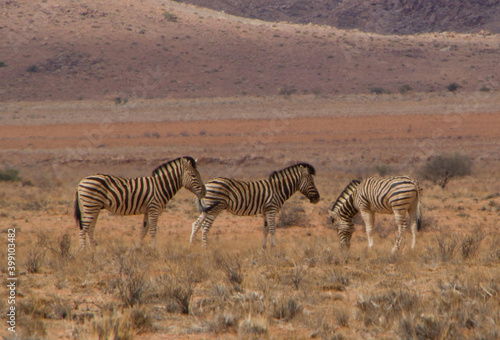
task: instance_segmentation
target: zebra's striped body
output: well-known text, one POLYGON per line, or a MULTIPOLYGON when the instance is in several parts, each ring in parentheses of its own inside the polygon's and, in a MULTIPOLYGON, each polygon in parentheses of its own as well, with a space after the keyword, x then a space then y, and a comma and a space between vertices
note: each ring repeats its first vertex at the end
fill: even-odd
POLYGON ((373 177, 367 178, 362 181, 354 180, 347 186, 329 211, 332 222, 337 229, 341 244, 349 249, 351 236, 354 231, 354 227, 352 221, 353 217, 359 212, 364 220, 368 239, 369 247, 373 247, 373 239, 372 234, 375 218, 374 213, 387 214, 394 214, 396 222, 398 226, 398 236, 392 252, 398 251, 400 245, 402 233, 407 226, 407 213, 409 216, 412 235, 412 250, 415 246, 417 229, 420 229, 421 219, 421 190, 417 181, 408 176, 394 176, 392 177, 379 178, 373 177))
POLYGON ((271 246, 275 246, 275 219, 285 201, 291 197, 298 190, 313 203, 317 203, 320 197, 312 176, 316 174, 314 168, 307 163, 302 163, 274 172, 270 175, 269 179, 250 182, 246 182, 228 178, 216 178, 206 183, 207 192, 205 198, 199 201, 201 215, 193 224, 190 242, 192 243, 198 230, 202 227, 202 245, 206 248, 208 231, 216 217, 224 210, 240 216, 251 216, 260 214, 264 215, 264 233, 263 248, 267 247, 267 234, 271 233, 271 246))
POLYGON ((123 215, 129 215, 144 214, 144 221, 139 245, 149 230, 154 244, 156 233, 156 227, 159 216, 166 206, 168 202, 182 186, 192 192, 199 198, 203 198, 205 194, 205 187, 197 170, 195 160, 190 157, 183 157, 168 162, 161 165, 154 170, 152 176, 135 178, 123 178, 111 175, 101 174, 86 177, 79 184, 76 192, 75 203, 75 218, 80 229, 80 237, 81 247, 86 246, 86 235, 88 234, 89 240, 92 245, 96 245, 93 235, 96 222, 101 209, 106 209, 116 214, 123 215))

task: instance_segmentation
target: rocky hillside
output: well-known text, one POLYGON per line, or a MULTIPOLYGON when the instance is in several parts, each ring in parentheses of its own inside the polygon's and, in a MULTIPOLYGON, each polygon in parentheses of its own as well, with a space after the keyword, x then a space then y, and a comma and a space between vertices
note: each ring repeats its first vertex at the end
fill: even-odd
POLYGON ((240 16, 270 21, 286 21, 303 24, 310 23, 333 26, 344 29, 358 29, 363 31, 384 34, 408 34, 451 31, 465 33, 477 32, 484 30, 494 33, 500 33, 500 0, 414 0, 410 1, 396 0, 315 0, 311 1, 301 0, 254 0, 250 1, 230 0, 179 0, 183 2, 193 4, 240 16))
POLYGON ((121 102, 134 99, 167 98, 185 98, 311 94, 319 96, 365 93, 447 92, 450 83, 457 92, 498 90, 500 42, 499 34, 470 34, 438 33, 402 36, 386 35, 339 29, 328 26, 275 23, 238 17, 208 9, 166 0, 138 0, 116 1, 87 0, 82 2, 17 0, 0 2, 0 102, 30 100, 74 100, 107 99, 121 102))

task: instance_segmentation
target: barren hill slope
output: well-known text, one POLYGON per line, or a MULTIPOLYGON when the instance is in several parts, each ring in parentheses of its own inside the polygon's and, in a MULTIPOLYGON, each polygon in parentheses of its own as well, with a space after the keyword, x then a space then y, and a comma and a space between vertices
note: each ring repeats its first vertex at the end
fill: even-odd
POLYGON ((500 33, 500 0, 478 1, 442 0, 427 1, 423 0, 404 1, 392 0, 353 0, 349 1, 333 0, 298 1, 294 0, 259 0, 249 1, 227 0, 222 1, 202 0, 177 0, 181 2, 188 3, 210 8, 239 16, 259 19, 269 21, 286 21, 304 24, 309 23, 334 26, 338 28, 353 29, 383 34, 408 34, 451 31, 465 33, 478 32, 483 29, 495 33, 500 33))
POLYGON ((368 93, 373 90, 397 92, 403 89, 418 91, 446 91, 446 86, 454 82, 460 85, 460 91, 473 91, 498 88, 500 40, 498 35, 465 34, 432 34, 413 36, 385 36, 354 31, 345 31, 325 26, 272 23, 236 17, 206 9, 169 1, 150 0, 69 2, 54 0, 39 3, 26 0, 0 2, 2 17, 0 24, 0 101, 100 99, 121 100, 137 98, 190 98, 247 95, 258 96, 278 94, 309 93, 320 95, 355 93, 368 93))

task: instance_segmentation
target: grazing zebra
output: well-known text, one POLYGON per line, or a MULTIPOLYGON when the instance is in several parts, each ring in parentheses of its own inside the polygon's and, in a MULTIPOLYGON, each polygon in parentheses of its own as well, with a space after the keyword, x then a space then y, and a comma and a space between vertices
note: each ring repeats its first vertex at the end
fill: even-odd
POLYGON ((205 187, 197 170, 195 160, 190 157, 182 157, 167 162, 157 167, 149 177, 129 178, 124 178, 103 174, 98 174, 84 178, 79 184, 76 192, 74 213, 77 225, 80 229, 80 238, 81 248, 86 246, 86 233, 92 246, 97 244, 93 237, 94 229, 100 210, 106 209, 114 213, 122 215, 129 215, 144 214, 143 227, 138 245, 140 246, 149 228, 153 246, 155 246, 156 226, 160 214, 165 208, 168 202, 177 192, 180 188, 184 187, 195 194, 200 199, 204 197, 206 192, 205 187))
POLYGON ((212 224, 218 215, 224 210, 240 216, 251 216, 263 213, 264 221, 264 233, 263 248, 267 248, 267 234, 271 233, 271 246, 275 247, 275 218, 285 201, 291 197, 298 190, 313 203, 318 203, 320 196, 312 176, 315 175, 315 170, 310 164, 300 163, 278 171, 273 172, 268 179, 250 182, 246 182, 228 178, 216 178, 206 183, 207 194, 203 199, 198 201, 201 214, 197 220, 193 223, 190 241, 192 243, 198 230, 202 227, 202 246, 206 248, 207 240, 207 235, 212 224))
POLYGON ((353 180, 344 190, 333 205, 328 211, 335 228, 337 229, 341 244, 349 249, 350 241, 354 228, 352 221, 353 218, 359 211, 365 223, 369 247, 373 247, 373 239, 371 234, 373 229, 375 218, 375 213, 388 214, 394 214, 395 219, 398 226, 398 234, 395 245, 392 250, 393 253, 398 250, 401 242, 402 233, 407 226, 406 221, 406 215, 409 214, 412 236, 412 250, 415 246, 417 229, 420 229, 421 221, 421 190, 417 181, 408 176, 396 176, 381 178, 371 177, 361 181, 353 180))

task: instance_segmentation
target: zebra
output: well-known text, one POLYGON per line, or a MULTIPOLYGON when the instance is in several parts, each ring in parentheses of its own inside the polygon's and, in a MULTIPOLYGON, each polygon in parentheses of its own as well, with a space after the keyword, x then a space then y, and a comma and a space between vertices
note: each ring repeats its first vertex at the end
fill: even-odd
POLYGON ((420 229, 422 217, 421 210, 421 189, 417 181, 408 176, 393 176, 381 178, 373 177, 367 178, 362 181, 354 180, 349 183, 328 212, 337 231, 342 247, 349 249, 350 241, 354 228, 352 219, 359 211, 365 224, 369 248, 373 247, 373 239, 372 234, 375 218, 375 213, 388 214, 394 214, 395 219, 398 226, 398 235, 392 253, 396 252, 399 248, 403 232, 407 226, 405 217, 408 213, 413 237, 411 248, 414 249, 416 242, 416 232, 420 229))
POLYGON ((89 176, 79 182, 75 195, 74 216, 79 230, 81 248, 86 247, 86 234, 92 246, 98 245, 94 238, 94 229, 100 210, 105 209, 119 215, 131 215, 144 214, 143 226, 138 244, 140 246, 149 229, 152 240, 152 245, 155 246, 156 226, 160 214, 165 208, 168 202, 182 186, 193 193, 200 199, 205 196, 206 190, 196 166, 196 161, 190 157, 180 157, 160 165, 152 172, 152 176, 135 178, 124 178, 106 174, 100 174, 89 176))
POLYGON ((298 163, 271 174, 268 179, 249 182, 242 181, 230 178, 216 178, 206 183, 207 195, 202 199, 198 200, 198 205, 201 215, 193 224, 190 240, 191 245, 198 231, 202 227, 202 247, 206 249, 207 241, 207 235, 212 224, 218 215, 224 210, 240 216, 251 216, 262 214, 264 218, 263 241, 263 248, 267 248, 267 234, 271 233, 271 246, 275 248, 275 219, 285 201, 291 197, 298 190, 314 204, 319 201, 320 195, 314 183, 313 177, 316 173, 314 168, 306 163, 298 163))

